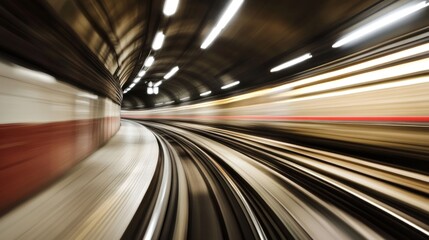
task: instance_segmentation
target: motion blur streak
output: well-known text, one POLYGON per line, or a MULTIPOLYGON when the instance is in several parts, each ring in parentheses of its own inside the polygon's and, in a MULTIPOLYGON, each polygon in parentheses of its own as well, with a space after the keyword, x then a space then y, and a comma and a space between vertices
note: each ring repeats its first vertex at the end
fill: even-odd
MULTIPOLYGON (((367 54, 325 66, 314 73, 310 72, 293 78, 290 83, 260 88, 243 94, 202 103, 137 111, 122 111, 122 117, 132 118, 151 129, 158 137, 170 143, 170 150, 182 163, 188 187, 189 204, 185 207, 189 212, 186 233, 189 238, 198 239, 207 235, 226 238, 309 239, 427 239, 429 235, 429 225, 427 219, 429 212, 429 181, 427 164, 429 153, 428 123, 429 119, 429 47, 425 33, 410 40, 388 46, 374 54, 367 54), (201 230, 201 219, 210 219, 210 227, 201 230), (227 191, 219 196, 218 191, 227 191)), ((163 223, 163 229, 175 227, 163 223)))
MULTIPOLYGON (((355 95, 359 93, 370 91, 371 99, 361 99, 352 105, 359 105, 359 101, 370 102, 382 98, 378 95, 388 93, 398 98, 397 94, 410 96, 414 89, 428 88, 428 81, 426 76, 429 70, 429 60, 426 55, 429 51, 429 43, 425 43, 417 46, 410 47, 404 50, 393 53, 336 70, 311 77, 298 80, 275 87, 263 89, 224 99, 185 106, 141 112, 141 116, 170 114, 184 115, 191 113, 195 115, 214 115, 212 110, 223 112, 227 109, 240 106, 244 108, 252 108, 253 113, 259 113, 255 105, 259 102, 263 106, 264 112, 272 108, 272 112, 282 112, 278 109, 291 109, 287 104, 279 105, 291 101, 295 101, 312 100, 324 97, 332 97, 344 95, 355 95), (395 88, 388 91, 382 91, 389 88, 395 88), (402 79, 402 77, 407 77, 407 79, 402 79), (325 82, 316 83, 323 80, 325 82), (277 102, 273 100, 278 98, 277 102), (362 72, 369 69, 370 71, 362 72), (410 85, 418 85, 408 87, 410 85), (349 75, 353 73, 357 74, 349 75), (205 112, 211 112, 207 114, 205 112)), ((335 105, 346 105, 342 102, 356 101, 354 97, 339 99, 335 99, 335 105)), ((391 96, 386 96, 384 99, 392 102, 391 96)), ((333 112, 324 112, 323 115, 331 115, 333 112)), ((324 102, 314 102, 315 105, 320 105, 324 102)), ((368 115, 361 111, 359 115, 368 115)), ((415 97, 423 97, 415 93, 415 97)), ((129 114, 136 114, 135 111, 129 114)))
POLYGON ((158 157, 162 155, 158 148, 157 141, 154 135, 147 129, 135 123, 123 120, 120 130, 104 147, 97 151, 70 171, 67 175, 57 181, 39 194, 0 218, 0 239, 120 239, 139 206, 143 198, 150 190, 151 179, 155 176, 157 167, 159 163, 158 157))
POLYGON ((0 59, 0 113, 0 212, 13 206, 20 200, 36 192, 93 152, 115 134, 120 125, 119 106, 110 99, 102 97, 63 82, 46 73, 22 67, 0 59))
POLYGON ((421 161, 409 151, 403 167, 401 163, 378 157, 377 153, 389 154, 379 147, 372 153, 368 152, 364 158, 358 156, 349 150, 349 146, 339 141, 323 143, 320 138, 300 142, 298 135, 293 137, 248 127, 233 127, 225 125, 211 126, 203 124, 169 121, 141 121, 140 123, 152 130, 159 140, 160 147, 168 149, 174 172, 186 175, 173 174, 173 178, 169 178, 165 175, 160 181, 171 181, 170 196, 164 210, 165 220, 158 222, 164 236, 171 238, 174 230, 181 226, 189 239, 199 239, 209 236, 236 239, 240 238, 253 239, 295 238, 300 239, 383 239, 396 238, 427 239, 429 227, 425 219, 428 213, 429 178, 426 170, 417 171, 411 167, 421 161), (186 223, 177 221, 179 209, 188 209, 190 215, 181 219, 186 223), (189 200, 177 201, 184 195, 189 195, 189 200), (324 145, 324 150, 313 147, 324 145), (184 193, 184 186, 188 186, 184 193))

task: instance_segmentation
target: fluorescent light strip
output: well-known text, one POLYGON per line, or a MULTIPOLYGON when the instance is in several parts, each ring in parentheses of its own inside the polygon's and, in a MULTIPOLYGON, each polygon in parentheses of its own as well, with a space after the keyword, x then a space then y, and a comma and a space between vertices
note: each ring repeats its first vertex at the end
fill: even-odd
POLYGON ((161 80, 157 82, 152 86, 156 87, 158 87, 162 84, 162 80, 161 80))
POLYGON ((165 104, 169 104, 174 103, 174 100, 172 101, 165 102, 165 104))
POLYGON ((206 38, 201 46, 202 49, 206 49, 217 37, 229 22, 238 10, 244 1, 245 0, 232 0, 232 1, 227 8, 215 26, 206 38))
POLYGON ((165 37, 165 36, 160 30, 155 36, 152 46, 153 51, 154 50, 158 50, 162 47, 165 37))
POLYGON ((153 56, 149 56, 146 60, 145 59, 144 66, 149 67, 153 64, 154 60, 155 60, 153 56))
POLYGON ((141 77, 138 77, 134 79, 133 83, 138 83, 141 79, 141 77))
POLYGON ((236 81, 234 82, 233 82, 229 84, 222 86, 221 89, 226 89, 237 85, 241 82, 240 81, 236 81))
POLYGON ((180 67, 176 66, 170 70, 164 77, 165 80, 166 78, 166 80, 172 77, 179 69, 179 68, 180 67))
POLYGON ((308 53, 301 56, 286 62, 271 69, 270 72, 276 72, 292 66, 302 62, 313 57, 312 56, 310 53, 308 53))
POLYGON ((147 94, 149 95, 153 94, 153 88, 149 87, 147 89, 147 94))
POLYGON ((190 99, 189 95, 188 97, 184 97, 179 100, 184 101, 190 99))
POLYGON ((145 70, 141 70, 138 74, 138 77, 143 77, 146 73, 146 71, 145 70))
POLYGON ((165 104, 163 103, 156 103, 155 106, 159 106, 165 104))
POLYGON ((207 91, 205 92, 200 94, 200 96, 206 96, 212 93, 210 92, 212 91, 207 91))
POLYGON ((374 67, 399 60, 409 57, 424 53, 429 52, 429 43, 421 45, 398 52, 381 57, 354 65, 334 71, 322 74, 312 77, 290 83, 274 88, 273 87, 273 91, 278 91, 312 83, 330 78, 352 73, 358 71, 374 67))
POLYGON ((398 21, 403 18, 428 6, 429 6, 429 2, 423 0, 422 2, 400 9, 389 14, 352 32, 332 45, 333 48, 337 48, 354 41, 357 40, 378 30, 393 23, 398 21))
POLYGON ((166 0, 164 5, 163 12, 165 16, 170 16, 174 14, 177 10, 179 2, 179 0, 166 0))
POLYGON ((129 87, 129 88, 133 88, 136 84, 137 83, 132 83, 129 87))

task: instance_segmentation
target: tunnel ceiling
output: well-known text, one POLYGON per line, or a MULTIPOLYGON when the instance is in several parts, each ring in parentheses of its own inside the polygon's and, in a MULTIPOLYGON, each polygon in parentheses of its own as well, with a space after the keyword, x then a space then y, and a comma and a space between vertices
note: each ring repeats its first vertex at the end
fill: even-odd
POLYGON ((157 103, 172 101, 179 103, 181 99, 189 96, 191 100, 199 99, 202 92, 211 91, 213 96, 226 93, 220 87, 239 79, 240 84, 229 91, 255 86, 283 75, 271 75, 268 69, 304 52, 306 47, 315 42, 381 1, 370 0, 306 0, 302 1, 290 0, 278 0, 266 1, 246 0, 231 21, 212 44, 205 50, 200 48, 202 43, 228 5, 229 1, 199 0, 180 0, 177 12, 173 15, 168 17, 163 14, 164 0, 47 0, 11 1, 0 8, 8 18, 3 20, 1 34, 13 34, 20 45, 13 47, 18 42, 0 40, 0 46, 15 56, 21 56, 26 62, 80 86, 111 98, 119 103, 121 99, 121 91, 130 85, 142 67, 147 56, 154 56, 155 61, 138 84, 124 96, 124 107, 151 107, 157 103), (163 82, 158 95, 148 95, 146 81, 161 81, 164 75, 175 66, 179 66, 180 70, 170 79, 163 82), (156 51, 152 50, 151 46, 157 31, 163 31, 165 38, 162 48, 156 51), (29 44, 22 40, 24 32, 32 38, 29 44), (37 51, 39 55, 29 57, 24 54, 29 51, 37 51), (25 26, 20 31, 16 26, 25 26), (37 23, 31 19, 40 19, 37 23))
MULTIPOLYGON (((177 12, 171 17, 164 16, 162 11, 163 1, 153 1, 158 4, 151 5, 147 3, 145 7, 151 7, 151 11, 145 12, 145 18, 155 26, 144 28, 144 35, 149 36, 149 41, 143 49, 143 58, 154 55, 155 61, 140 82, 131 90, 125 94, 125 106, 136 107, 150 107, 158 103, 174 101, 179 104, 181 98, 199 99, 201 92, 212 91, 211 96, 223 93, 227 90, 220 90, 223 85, 239 80, 240 84, 235 89, 260 84, 267 80, 263 75, 270 75, 269 70, 266 65, 271 63, 277 65, 287 60, 287 55, 296 51, 332 29, 373 5, 377 1, 297 1, 293 0, 263 1, 245 1, 230 23, 212 44, 206 50, 199 48, 214 26, 230 1, 221 1, 181 0, 177 12), (146 81, 157 82, 176 65, 181 69, 171 78, 163 82, 158 95, 148 95, 146 81), (165 35, 165 40, 162 49, 155 51, 149 49, 156 32, 162 30, 165 35)), ((123 89, 129 86, 141 67, 142 61, 133 63, 134 70, 125 83, 123 89)))

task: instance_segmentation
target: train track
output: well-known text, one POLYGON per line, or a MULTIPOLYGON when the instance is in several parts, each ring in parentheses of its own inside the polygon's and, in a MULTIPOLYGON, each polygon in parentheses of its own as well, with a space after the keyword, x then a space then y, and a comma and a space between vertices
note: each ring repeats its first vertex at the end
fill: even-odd
POLYGON ((191 123, 140 121, 157 136, 161 154, 156 177, 152 180, 151 188, 124 237, 140 239, 166 238, 173 239, 320 239, 427 239, 429 235, 428 214, 429 178, 417 171, 392 167, 379 161, 371 161, 354 157, 241 132, 191 123))

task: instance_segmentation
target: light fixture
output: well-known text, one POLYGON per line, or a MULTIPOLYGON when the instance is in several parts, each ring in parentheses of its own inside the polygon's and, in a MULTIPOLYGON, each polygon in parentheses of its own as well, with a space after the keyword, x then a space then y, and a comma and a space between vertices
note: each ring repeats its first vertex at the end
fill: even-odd
POLYGON ((164 6, 163 11, 164 15, 169 16, 173 15, 176 11, 178 7, 179 1, 180 0, 166 0, 164 4, 164 6))
POLYGON ((221 89, 226 89, 237 85, 241 82, 239 81, 235 81, 231 83, 223 86, 222 85, 221 89))
POLYGON ((166 78, 166 80, 172 77, 179 69, 179 67, 177 66, 173 67, 164 77, 165 80, 166 78))
POLYGON ((162 103, 156 103, 155 106, 159 106, 165 104, 161 102, 162 103))
POLYGON ((138 77, 143 77, 146 73, 146 71, 145 70, 141 70, 138 74, 138 77))
POLYGON ((138 77, 134 79, 133 82, 134 83, 138 83, 141 79, 141 77, 138 77))
POLYGON ((212 93, 210 92, 212 91, 207 91, 205 92, 200 94, 200 96, 206 96, 212 93))
POLYGON ((333 48, 337 48, 354 41, 365 36, 374 32, 382 28, 400 20, 411 14, 420 10, 428 6, 429 6, 429 2, 425 1, 420 2, 397 10, 389 14, 357 29, 339 40, 332 45, 333 48))
POLYGON ((190 97, 188 96, 186 97, 184 97, 179 100, 184 101, 190 99, 190 97))
POLYGON ((165 36, 160 30, 155 36, 154 40, 152 44, 152 49, 154 50, 158 50, 162 47, 165 37, 165 36))
POLYGON ((312 56, 310 53, 308 53, 301 56, 286 62, 271 69, 270 72, 276 72, 292 66, 302 62, 313 57, 312 56))
POLYGON ((149 95, 153 94, 153 88, 149 87, 147 89, 147 94, 149 95))
POLYGON ((157 82, 152 86, 156 87, 158 87, 162 84, 162 80, 161 80, 157 82))
POLYGON ((132 83, 129 87, 129 88, 133 88, 136 84, 137 83, 132 83))
POLYGON ((238 10, 244 1, 245 0, 232 0, 232 1, 224 12, 214 28, 212 30, 206 38, 201 46, 202 49, 206 49, 216 38, 229 22, 238 10))
POLYGON ((154 84, 150 81, 148 84, 149 87, 152 87, 153 85, 154 84))
POLYGON ((156 96, 159 92, 159 87, 153 87, 153 92, 156 96))
POLYGON ((169 104, 174 103, 174 100, 170 101, 164 103, 166 104, 169 104))
POLYGON ((144 66, 149 67, 153 64, 154 60, 155 60, 153 56, 149 56, 146 60, 145 59, 144 66))

